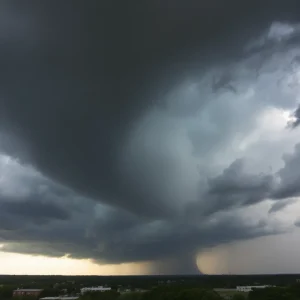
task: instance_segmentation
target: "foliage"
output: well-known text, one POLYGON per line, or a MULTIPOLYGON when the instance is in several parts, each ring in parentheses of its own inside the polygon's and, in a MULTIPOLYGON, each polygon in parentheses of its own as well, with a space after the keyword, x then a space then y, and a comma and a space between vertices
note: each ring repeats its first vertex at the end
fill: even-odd
POLYGON ((239 293, 237 293, 233 295, 232 300, 246 300, 246 298, 243 294, 239 293))
POLYGON ((119 298, 119 300, 142 300, 143 294, 144 293, 138 292, 128 292, 121 294, 119 298))
MULTIPOLYGON (((217 288, 234 289, 239 285, 275 285, 278 287, 256 290, 249 293, 249 300, 300 300, 300 285, 295 283, 300 277, 299 275, 252 275, 240 276, 236 275, 228 276, 204 276, 206 275, 184 276, 18 276, 8 276, 0 275, 0 300, 11 300, 13 290, 20 288, 45 289, 41 297, 48 296, 57 296, 58 293, 62 295, 62 290, 66 289, 69 295, 79 293, 82 287, 105 285, 112 287, 113 290, 130 288, 140 290, 148 290, 148 292, 142 292, 118 293, 114 291, 99 293, 92 295, 87 294, 80 298, 84 300, 195 300, 217 300, 222 298, 211 289, 217 288)), ((234 296, 235 292, 224 296, 227 298, 234 297, 230 300, 243 300, 247 297, 247 293, 245 293, 244 299, 240 296, 234 296)))
POLYGON ((160 285, 164 286, 170 284, 181 285, 187 288, 201 288, 205 289, 222 288, 235 288, 239 285, 249 286, 256 285, 266 285, 287 286, 296 283, 296 279, 300 279, 300 275, 245 275, 241 276, 237 275, 216 275, 212 276, 198 275, 191 276, 187 275, 181 276, 176 275, 172 276, 40 276, 10 275, 0 275, 0 285, 8 286, 12 286, 15 288, 41 288, 43 289, 56 287, 60 289, 67 289, 69 292, 73 290, 79 292, 80 287, 106 285, 112 287, 128 287, 144 289, 151 289, 156 286, 160 285))
POLYGON ((110 291, 100 292, 90 292, 86 293, 80 297, 80 300, 116 300, 120 295, 121 294, 113 290, 110 291))
POLYGON ((188 288, 181 286, 164 286, 166 287, 162 287, 154 289, 153 290, 143 294, 142 299, 143 300, 154 300, 152 299, 159 300, 220 300, 221 298, 218 294, 213 291, 196 288, 188 288))
POLYGON ((257 289, 250 292, 248 298, 250 300, 300 300, 300 292, 299 288, 291 287, 292 286, 288 287, 274 287, 263 289, 257 289))
POLYGON ((23 296, 13 297, 14 300, 35 300, 38 298, 34 296, 25 295, 27 296, 23 296))
POLYGON ((40 295, 39 298, 48 297, 55 297, 60 295, 60 291, 58 289, 50 288, 47 288, 43 289, 43 290, 40 295))
POLYGON ((12 297, 13 293, 13 290, 16 288, 13 286, 8 285, 4 285, 0 287, 0 300, 4 300, 9 299, 12 297))

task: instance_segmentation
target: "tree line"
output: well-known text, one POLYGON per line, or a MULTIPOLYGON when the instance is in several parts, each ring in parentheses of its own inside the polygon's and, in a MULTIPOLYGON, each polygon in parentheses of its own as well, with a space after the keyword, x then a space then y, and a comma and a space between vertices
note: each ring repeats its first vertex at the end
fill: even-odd
POLYGON ((186 288, 179 286, 164 286, 162 287, 158 287, 146 292, 129 292, 121 294, 115 291, 100 292, 90 293, 84 295, 80 297, 80 300, 220 300, 222 299, 217 293, 212 290, 203 289, 199 288, 186 288))

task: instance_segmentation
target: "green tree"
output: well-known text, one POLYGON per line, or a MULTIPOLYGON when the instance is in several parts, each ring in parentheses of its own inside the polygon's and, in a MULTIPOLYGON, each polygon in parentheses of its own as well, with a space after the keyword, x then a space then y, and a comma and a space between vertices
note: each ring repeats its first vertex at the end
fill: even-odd
POLYGON ((111 290, 112 291, 98 292, 93 292, 85 293, 84 295, 79 298, 82 300, 116 300, 120 295, 121 294, 115 291, 111 290))
POLYGON ((58 289, 51 288, 47 288, 43 290, 39 297, 39 298, 48 297, 52 297, 59 296, 60 292, 58 289))
POLYGON ((245 300, 246 298, 243 294, 239 293, 237 293, 233 295, 232 300, 245 300))
POLYGON ((126 292, 128 293, 121 294, 118 299, 121 300, 142 300, 143 294, 144 293, 136 292, 126 292))
POLYGON ((9 299, 12 298, 13 293, 13 289, 14 291, 16 287, 8 285, 4 285, 0 287, 0 299, 3 300, 9 299))

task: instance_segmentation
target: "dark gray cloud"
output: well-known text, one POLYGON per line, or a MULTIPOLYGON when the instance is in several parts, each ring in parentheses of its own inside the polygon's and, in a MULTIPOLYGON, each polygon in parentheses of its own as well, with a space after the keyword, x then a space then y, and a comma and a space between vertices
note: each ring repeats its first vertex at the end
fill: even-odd
POLYGON ((290 125, 294 128, 298 127, 300 124, 300 104, 297 109, 295 111, 293 115, 293 116, 295 119, 291 123, 290 125))
MULTIPOLYGON (((243 181, 247 175, 243 171, 243 162, 239 160, 230 165, 221 175, 209 181, 209 193, 218 193, 220 198, 213 206, 206 204, 200 210, 196 211, 194 206, 193 217, 184 214, 173 219, 154 219, 145 217, 126 210, 99 204, 91 199, 79 197, 74 193, 40 177, 35 178, 36 184, 30 184, 33 191, 29 190, 21 196, 10 195, 10 199, 1 199, 0 204, 1 209, 0 236, 4 244, 2 251, 45 255, 59 257, 67 255, 74 258, 91 258, 100 263, 112 263, 153 261, 152 269, 153 273, 192 273, 196 271, 195 257, 198 251, 204 248, 239 240, 280 233, 282 229, 269 227, 265 221, 249 222, 241 217, 235 212, 234 208, 252 204, 247 200, 256 198, 253 203, 261 201, 260 195, 266 193, 267 187, 266 182, 272 182, 262 176, 255 179, 250 176, 247 181, 243 181), (36 192, 36 186, 42 181, 44 187, 39 189, 38 200, 33 198, 36 192), (220 200, 222 193, 228 197, 226 205, 220 200), (204 214, 208 206, 210 210, 207 217, 199 216, 204 214), (245 196, 233 197, 237 193, 244 191, 245 196), (259 192, 254 194, 257 198, 251 196, 256 187, 259 192), (232 209, 232 213, 225 212, 232 209)), ((9 195, 14 186, 10 190, 0 185, 0 193, 9 195)), ((22 174, 27 177, 25 182, 33 182, 29 171, 22 174)), ((16 178, 10 177, 12 183, 17 182, 16 178)))
POLYGON ((19 230, 2 232, 2 236, 7 243, 3 246, 2 251, 17 252, 33 254, 41 254, 52 256, 63 256, 67 254, 74 258, 91 258, 101 263, 117 263, 137 261, 154 261, 153 269, 157 267, 156 272, 162 272, 161 266, 165 266, 164 272, 173 269, 182 272, 195 270, 195 257, 199 249, 242 239, 248 239, 261 236, 279 233, 281 231, 269 229, 265 222, 258 222, 251 224, 246 224, 242 219, 229 215, 220 216, 217 223, 207 219, 202 223, 195 225, 185 223, 163 222, 154 221, 146 223, 142 221, 138 224, 124 228, 120 226, 116 229, 116 223, 122 224, 127 217, 125 213, 125 216, 119 215, 119 221, 111 225, 102 220, 94 220, 94 224, 101 223, 105 226, 100 229, 89 224, 86 219, 81 219, 80 228, 75 219, 62 222, 48 226, 37 226, 19 230), (85 226, 90 230, 81 230, 85 226), (182 260, 178 260, 181 256, 182 260))
POLYGON ((10 161, 10 170, 15 169, 4 187, 0 183, 0 194, 11 198, 1 198, 0 205, 1 209, 0 236, 5 245, 0 249, 3 251, 53 256, 59 257, 67 255, 74 258, 91 258, 100 263, 117 263, 139 261, 153 261, 153 273, 160 273, 192 273, 196 271, 195 257, 198 250, 223 243, 266 235, 280 233, 278 229, 269 228, 265 222, 248 223, 242 218, 234 216, 234 212, 230 214, 221 213, 217 216, 202 218, 194 221, 184 215, 179 218, 162 220, 147 218, 129 211, 100 204, 90 199, 79 197, 74 193, 55 184, 31 172, 26 168, 22 174, 22 166, 10 161), (9 194, 14 190, 17 177, 21 181, 36 183, 29 185, 31 189, 18 193, 18 197, 14 194, 9 194), (36 189, 40 182, 43 182, 42 188, 36 189))
POLYGON ((69 218, 69 212, 65 209, 56 205, 53 203, 45 203, 37 201, 28 200, 26 201, 17 202, 5 201, 0 203, 0 207, 1 213, 8 214, 13 214, 25 219, 29 218, 30 219, 39 219, 39 221, 50 219, 56 219, 65 220, 69 218))
POLYGON ((68 4, 49 0, 41 2, 2 1, 0 5, 0 62, 2 67, 0 73, 0 236, 5 243, 2 251, 8 251, 59 256, 68 255, 79 258, 92 258, 97 261, 114 263, 151 260, 156 262, 156 270, 177 273, 195 271, 191 258, 202 248, 232 241, 277 233, 263 222, 247 223, 242 217, 222 216, 227 212, 257 204, 271 196, 279 199, 297 195, 299 149, 285 161, 285 167, 278 173, 281 180, 281 188, 275 188, 275 176, 250 170, 237 158, 250 153, 228 155, 228 147, 233 150, 238 140, 242 140, 256 122, 256 116, 273 102, 281 108, 294 107, 294 95, 285 95, 264 89, 275 78, 266 76, 275 72, 279 62, 288 65, 282 56, 275 63, 263 64, 275 54, 280 55, 286 50, 293 51, 298 42, 297 30, 292 34, 280 23, 267 30, 273 22, 299 22, 299 1, 220 1, 153 1, 146 3, 135 1, 131 3, 91 0, 88 5, 79 0, 68 4), (252 99, 254 82, 263 73, 262 79, 256 87, 259 91, 256 102, 252 99), (197 175, 199 159, 201 167, 197 175), (206 183, 198 189, 201 181, 206 183), (182 129, 182 122, 188 125, 182 129))
POLYGON ((294 199, 287 199, 289 200, 284 200, 275 202, 272 206, 269 211, 269 213, 274 213, 280 211, 290 205, 295 203, 297 201, 294 199))
POLYGON ((240 207, 244 207, 256 204, 268 198, 275 186, 274 178, 272 174, 253 174, 247 173, 244 166, 244 162, 241 158, 233 162, 229 167, 224 170, 222 174, 214 178, 208 179, 206 190, 200 195, 200 199, 196 204, 192 204, 188 209, 189 213, 198 215, 200 214, 209 215, 224 210, 240 207))
POLYGON ((299 181, 300 183, 300 171, 299 167, 300 161, 300 144, 297 144, 294 149, 293 153, 288 154, 284 155, 283 159, 285 164, 283 168, 279 170, 278 174, 281 180, 280 186, 277 188, 272 196, 275 198, 283 198, 294 197, 299 196, 300 192, 299 181))
MULTIPOLYGON (((222 42, 222 53, 216 51, 214 60, 224 59, 238 50, 237 36, 241 39, 244 35, 235 35, 236 28, 246 28, 247 21, 253 25, 252 18, 256 18, 255 24, 263 25, 282 14, 281 4, 263 5, 257 1, 247 4, 232 0, 225 4, 220 1, 206 2, 190 1, 184 4, 178 1, 172 12, 172 16, 166 17, 167 6, 156 1, 146 4, 134 2, 130 6, 103 1, 99 2, 94 1, 88 6, 74 0, 71 11, 66 4, 57 5, 49 1, 39 4, 31 2, 26 9, 21 5, 5 3, 3 9, 10 14, 12 26, 23 20, 19 15, 24 16, 26 28, 17 35, 3 35, 5 43, 1 50, 3 70, 9 70, 1 75, 1 127, 23 145, 22 151, 15 147, 15 142, 5 144, 6 151, 11 154, 16 153, 31 163, 48 176, 91 197, 133 209, 141 213, 156 214, 152 210, 153 197, 146 199, 146 194, 129 191, 118 174, 117 157, 125 135, 137 116, 152 105, 149 90, 155 91, 158 87, 157 75, 174 70, 172 78, 176 78, 176 72, 183 72, 182 68, 172 67, 175 63, 183 66, 190 66, 184 53, 197 51, 199 56, 209 53, 222 42), (257 7, 268 14, 261 16, 255 16, 257 7), (233 13, 236 9, 240 10, 240 14, 233 13), (157 12, 153 17, 152 10, 157 12)), ((295 2, 285 3, 284 7, 294 8, 295 2)), ((258 32, 247 31, 247 40, 258 32)))
MULTIPOLYGON (((215 195, 219 197, 242 197, 242 201, 238 201, 243 204, 248 205, 256 203, 268 197, 269 192, 272 188, 274 184, 272 175, 256 174, 247 174, 243 167, 243 160, 240 159, 235 161, 226 169, 225 169, 221 175, 215 178, 209 180, 208 184, 209 186, 209 194, 213 196, 215 195)), ((227 203, 225 207, 229 204, 227 203)))
POLYGON ((294 221, 296 222, 294 223, 296 227, 300 227, 300 220, 296 220, 298 221, 294 221))

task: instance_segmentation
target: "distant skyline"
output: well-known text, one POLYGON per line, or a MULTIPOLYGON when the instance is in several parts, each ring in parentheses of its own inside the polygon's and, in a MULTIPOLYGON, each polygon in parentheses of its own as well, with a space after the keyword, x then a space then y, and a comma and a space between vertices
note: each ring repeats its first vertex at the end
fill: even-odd
POLYGON ((0 272, 11 274, 195 274, 300 273, 299 251, 300 247, 300 2, 293 0, 259 1, 218 0, 128 1, 82 0, 64 1, 8 1, 2 0, 0 6, 0 272))

